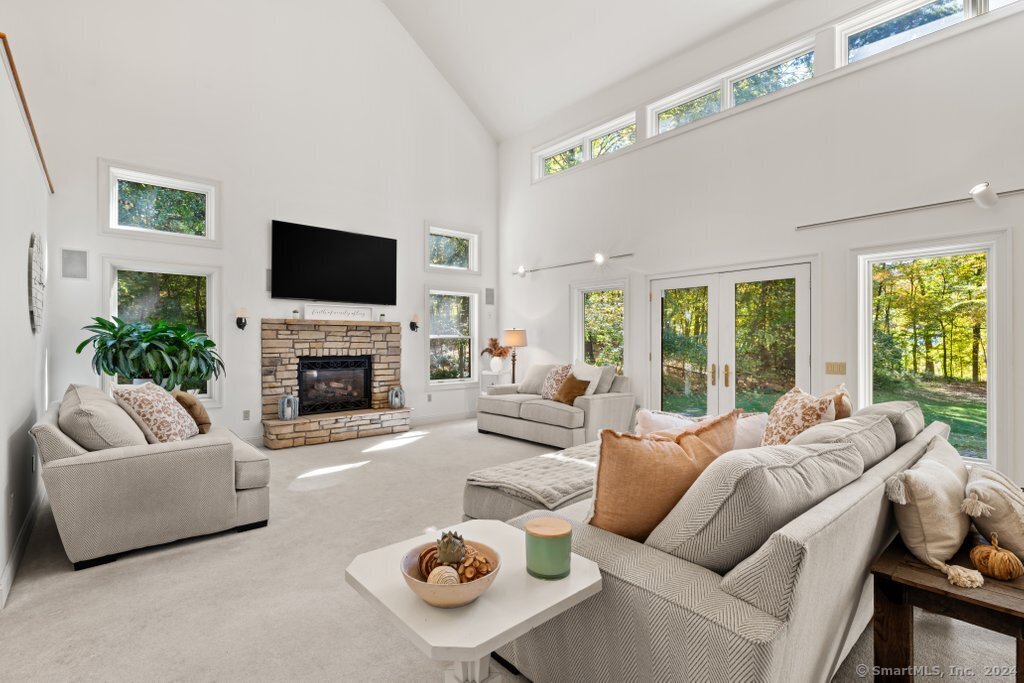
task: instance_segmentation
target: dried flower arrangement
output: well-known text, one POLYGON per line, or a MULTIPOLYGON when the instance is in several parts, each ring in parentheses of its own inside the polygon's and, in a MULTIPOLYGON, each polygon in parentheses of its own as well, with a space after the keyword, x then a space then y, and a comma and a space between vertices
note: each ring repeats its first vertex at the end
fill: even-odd
POLYGON ((497 338, 490 338, 487 346, 482 350, 481 355, 489 355, 495 358, 505 358, 509 356, 511 348, 500 345, 497 338))

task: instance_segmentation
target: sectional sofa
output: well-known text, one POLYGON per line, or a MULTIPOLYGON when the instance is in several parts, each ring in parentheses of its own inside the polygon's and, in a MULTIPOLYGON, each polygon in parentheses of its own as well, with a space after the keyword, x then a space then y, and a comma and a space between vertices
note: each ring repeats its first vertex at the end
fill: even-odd
MULTIPOLYGON (((643 544, 624 538, 585 523, 590 503, 585 497, 550 510, 546 505, 508 521, 519 528, 537 516, 560 515, 572 522, 574 551, 599 563, 604 580, 602 592, 523 636, 497 652, 533 681, 585 680, 590 681, 829 681, 872 617, 872 583, 868 566, 897 533, 884 481, 918 461, 935 438, 949 436, 947 424, 926 424, 916 403, 899 402, 870 407, 850 418, 813 427, 786 446, 733 451, 717 458, 643 544)), ((479 486, 501 494, 491 509, 509 509, 508 500, 517 489, 479 486)), ((495 475, 480 475, 479 480, 495 480, 495 475)))

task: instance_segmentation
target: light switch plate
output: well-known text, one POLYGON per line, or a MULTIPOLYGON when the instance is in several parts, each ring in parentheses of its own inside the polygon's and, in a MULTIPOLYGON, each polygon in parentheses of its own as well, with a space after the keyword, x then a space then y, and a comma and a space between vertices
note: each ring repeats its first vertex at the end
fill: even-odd
POLYGON ((847 366, 845 361, 829 361, 825 363, 825 373, 829 375, 845 375, 847 372, 847 366))

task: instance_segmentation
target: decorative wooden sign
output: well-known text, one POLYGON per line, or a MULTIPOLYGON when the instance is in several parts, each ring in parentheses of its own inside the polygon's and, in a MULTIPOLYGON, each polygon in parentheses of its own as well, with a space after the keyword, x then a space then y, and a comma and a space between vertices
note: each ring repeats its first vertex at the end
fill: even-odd
POLYGON ((353 321, 372 321, 372 307, 360 306, 323 304, 304 304, 304 318, 308 320, 353 321))

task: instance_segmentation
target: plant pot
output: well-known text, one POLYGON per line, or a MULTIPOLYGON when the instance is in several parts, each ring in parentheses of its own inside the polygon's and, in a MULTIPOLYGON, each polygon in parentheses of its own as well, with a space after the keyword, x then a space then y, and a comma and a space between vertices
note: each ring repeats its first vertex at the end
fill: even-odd
POLYGON ((499 373, 501 372, 504 366, 504 359, 497 357, 492 357, 490 361, 490 367, 492 372, 499 373))

